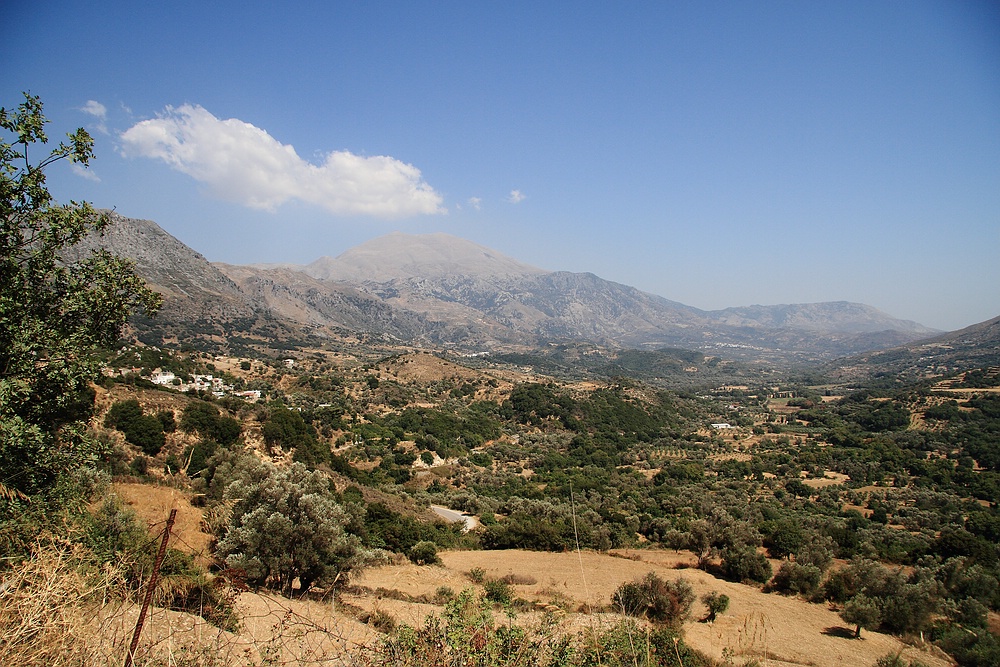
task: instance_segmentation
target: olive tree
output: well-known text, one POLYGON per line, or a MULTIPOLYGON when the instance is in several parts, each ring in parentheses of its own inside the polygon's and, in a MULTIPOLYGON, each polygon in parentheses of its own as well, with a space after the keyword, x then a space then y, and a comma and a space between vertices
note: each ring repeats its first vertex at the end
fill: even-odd
POLYGON ((356 564, 358 553, 358 540, 343 530, 348 518, 343 508, 335 501, 329 479, 320 473, 308 471, 304 465, 296 463, 287 468, 278 468, 246 454, 233 464, 223 498, 233 504, 230 522, 218 544, 218 552, 228 567, 245 572, 247 582, 256 587, 265 586, 277 589, 287 596, 292 594, 294 583, 298 579, 300 593, 305 593, 314 585, 328 585, 336 581, 356 564))
POLYGON ((862 593, 860 593, 846 602, 840 613, 841 618, 846 622, 855 625, 855 638, 860 638, 862 628, 877 629, 882 621, 882 612, 879 601, 862 593))
POLYGON ((152 315, 161 301, 136 274, 132 262, 101 249, 85 254, 72 248, 86 236, 100 233, 110 222, 110 217, 85 203, 56 204, 46 185, 45 169, 62 160, 86 166, 93 156, 93 140, 82 128, 68 135, 68 140, 48 150, 42 102, 27 93, 17 109, 0 108, 0 350, 0 497, 13 504, 52 489, 67 471, 86 465, 95 458, 94 445, 85 435, 85 424, 93 412, 94 395, 89 386, 99 377, 101 365, 93 352, 117 342, 131 312, 141 309, 152 315))

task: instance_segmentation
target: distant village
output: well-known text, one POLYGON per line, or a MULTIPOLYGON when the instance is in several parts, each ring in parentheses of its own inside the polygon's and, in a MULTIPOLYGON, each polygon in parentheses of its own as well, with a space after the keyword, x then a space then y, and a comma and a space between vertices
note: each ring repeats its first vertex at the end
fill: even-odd
MULTIPOLYGON (((261 390, 236 390, 232 384, 225 384, 223 378, 208 374, 194 374, 183 378, 170 371, 156 369, 149 374, 147 379, 155 385, 169 387, 181 392, 199 392, 210 393, 216 397, 235 396, 251 402, 257 402, 262 396, 261 390)), ((104 373, 110 377, 125 377, 130 375, 142 377, 142 368, 107 368, 104 373)))

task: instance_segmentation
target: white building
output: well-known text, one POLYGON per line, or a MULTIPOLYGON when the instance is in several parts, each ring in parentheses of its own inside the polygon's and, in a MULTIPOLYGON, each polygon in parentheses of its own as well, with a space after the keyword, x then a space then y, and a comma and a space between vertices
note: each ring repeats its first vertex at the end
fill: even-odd
POLYGON ((150 379, 154 384, 161 385, 171 385, 176 378, 175 373, 158 369, 151 374, 150 379))

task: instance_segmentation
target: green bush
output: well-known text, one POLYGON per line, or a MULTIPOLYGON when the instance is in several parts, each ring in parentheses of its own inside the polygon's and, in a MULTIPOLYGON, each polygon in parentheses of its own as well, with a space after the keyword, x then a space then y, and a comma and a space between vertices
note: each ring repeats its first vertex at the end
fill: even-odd
POLYGON ((424 540, 416 543, 410 550, 408 556, 411 561, 418 565, 429 565, 436 564, 440 562, 437 552, 437 545, 433 542, 424 540))
MULTIPOLYGON (((115 563, 125 591, 137 596, 146 584, 154 563, 159 544, 158 536, 152 536, 132 510, 113 495, 106 498, 99 508, 85 518, 83 543, 91 549, 99 563, 115 563)), ((209 579, 204 570, 195 564, 193 557, 172 548, 168 548, 160 570, 160 583, 154 603, 162 607, 196 614, 220 628, 232 631, 238 630, 238 616, 234 606, 236 593, 222 578, 209 579)))
POLYGON ((770 583, 768 588, 782 593, 794 595, 811 596, 819 592, 822 574, 818 567, 810 565, 802 565, 798 563, 785 561, 781 566, 770 583))
MULTIPOLYGON (((327 585, 350 571, 357 559, 357 539, 343 531, 349 517, 336 501, 328 478, 317 472, 310 472, 300 463, 281 469, 250 456, 236 457, 226 475, 224 500, 233 504, 230 522, 218 544, 217 552, 230 568, 242 571, 251 585, 272 587, 290 596, 295 581, 300 582, 300 592, 305 594, 314 584, 327 585)), ((221 483, 221 465, 216 469, 214 482, 221 483)))
POLYGON ((679 625, 690 615, 691 607, 695 597, 693 590, 689 582, 683 578, 672 581, 665 581, 651 571, 643 578, 622 585, 612 594, 612 604, 614 608, 628 615, 647 619, 655 623, 671 625, 679 625))
POLYGON ((738 547, 722 550, 722 570, 725 577, 730 580, 739 582, 748 581, 763 583, 767 582, 772 576, 772 567, 763 555, 748 547, 738 547))
POLYGON ((570 667, 579 664, 572 643, 572 637, 555 633, 546 625, 525 627, 515 622, 500 624, 495 623, 492 609, 485 599, 476 597, 473 591, 465 590, 448 602, 441 617, 429 616, 419 628, 401 625, 378 645, 366 649, 362 662, 373 667, 424 667, 428 665, 474 665, 478 667, 570 667))
POLYGON ((687 645, 676 628, 668 626, 659 626, 648 631, 630 619, 626 619, 599 634, 587 632, 582 635, 582 645, 578 653, 563 664, 584 667, 673 667, 680 664, 686 667, 708 667, 714 663, 687 645))
POLYGON ((132 399, 114 403, 105 417, 104 423, 105 427, 117 429, 124 434, 126 441, 142 450, 145 454, 156 455, 161 450, 165 443, 164 425, 166 421, 158 416, 145 415, 142 408, 137 400, 132 399))
POLYGON ((241 434, 241 426, 238 420, 221 414, 216 406, 206 401, 194 400, 183 410, 180 426, 183 431, 190 433, 196 433, 203 438, 212 440, 224 446, 229 446, 236 443, 239 439, 241 434))
POLYGON ((890 653, 878 659, 873 667, 926 667, 925 664, 919 661, 908 661, 902 658, 900 654, 896 654, 890 653))
POLYGON ((491 602, 502 605, 508 605, 512 603, 514 598, 514 591, 512 586, 508 583, 502 580, 491 579, 484 582, 484 598, 491 602))

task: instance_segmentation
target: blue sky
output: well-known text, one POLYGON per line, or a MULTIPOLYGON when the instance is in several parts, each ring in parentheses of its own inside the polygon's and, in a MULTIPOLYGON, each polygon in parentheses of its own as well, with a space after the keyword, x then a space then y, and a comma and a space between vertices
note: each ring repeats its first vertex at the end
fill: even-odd
POLYGON ((253 2, 94 3, 38 1, 0 8, 0 106, 15 106, 23 89, 42 96, 54 138, 82 124, 96 137, 97 159, 85 175, 61 165, 49 177, 59 199, 80 199, 154 221, 214 262, 308 262, 392 231, 453 233, 548 270, 586 271, 700 308, 842 300, 865 302, 896 316, 950 331, 1000 315, 1000 4, 983 2, 437 2, 433 3, 253 2))

